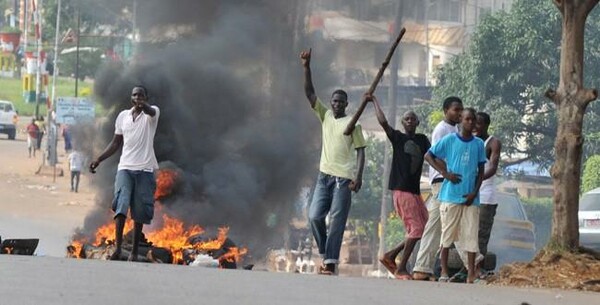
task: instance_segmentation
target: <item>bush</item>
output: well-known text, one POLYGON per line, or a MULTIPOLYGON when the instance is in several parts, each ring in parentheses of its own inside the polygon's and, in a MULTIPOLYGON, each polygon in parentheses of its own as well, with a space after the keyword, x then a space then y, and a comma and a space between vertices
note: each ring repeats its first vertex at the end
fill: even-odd
POLYGON ((593 155, 585 161, 584 169, 582 178, 581 191, 583 193, 587 192, 596 188, 600 187, 600 155, 593 155))

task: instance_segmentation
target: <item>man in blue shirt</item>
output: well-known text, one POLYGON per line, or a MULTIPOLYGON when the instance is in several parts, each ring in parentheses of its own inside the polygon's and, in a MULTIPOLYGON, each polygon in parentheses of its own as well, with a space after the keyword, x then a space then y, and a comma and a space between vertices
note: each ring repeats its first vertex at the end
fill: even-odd
POLYGON ((440 207, 440 213, 442 229, 441 244, 441 263, 442 271, 439 281, 448 281, 448 254, 450 246, 455 242, 460 241, 462 247, 468 254, 468 273, 467 282, 472 284, 476 277, 475 266, 475 257, 478 252, 479 198, 479 189, 483 180, 484 166, 486 159, 483 141, 472 134, 476 121, 476 111, 472 108, 466 108, 462 114, 460 132, 447 135, 432 147, 425 156, 425 160, 441 174, 445 179, 442 185, 438 198, 442 203, 440 207))

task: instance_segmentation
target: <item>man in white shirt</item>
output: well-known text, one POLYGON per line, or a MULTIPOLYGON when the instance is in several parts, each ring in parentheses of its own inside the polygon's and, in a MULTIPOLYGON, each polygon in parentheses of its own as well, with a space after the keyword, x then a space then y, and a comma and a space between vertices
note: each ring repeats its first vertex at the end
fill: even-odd
POLYGON ((148 98, 147 91, 143 86, 135 86, 132 91, 131 101, 133 105, 131 109, 123 110, 118 116, 115 123, 115 133, 111 142, 97 159, 90 164, 90 170, 93 174, 101 162, 114 154, 122 146, 122 152, 119 163, 115 184, 115 193, 112 208, 115 213, 114 217, 116 230, 115 236, 116 250, 111 256, 110 260, 120 260, 123 240, 123 231, 128 210, 130 210, 131 216, 134 221, 133 247, 128 260, 133 261, 137 260, 139 242, 141 238, 143 224, 150 224, 154 214, 154 195, 156 187, 154 172, 159 167, 154 152, 153 144, 160 113, 159 108, 154 105, 150 106, 147 102, 148 98))
POLYGON ((71 173, 71 187, 70 191, 78 193, 78 188, 80 180, 80 176, 84 163, 84 156, 79 150, 75 150, 70 153, 68 157, 69 165, 71 173))

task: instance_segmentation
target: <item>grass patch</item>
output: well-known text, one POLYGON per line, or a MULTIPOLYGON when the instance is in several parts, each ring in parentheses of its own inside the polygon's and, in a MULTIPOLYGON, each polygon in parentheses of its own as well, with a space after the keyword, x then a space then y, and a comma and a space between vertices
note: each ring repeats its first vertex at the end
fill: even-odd
MULTIPOLYGON (((35 103, 26 103, 23 96, 23 88, 21 79, 9 78, 0 78, 0 95, 0 99, 11 101, 19 112, 19 116, 30 116, 34 114, 35 110, 35 103)), ((56 82, 56 97, 65 96, 74 96, 75 80, 68 78, 61 78, 59 77, 56 82)), ((92 88, 92 84, 80 81, 78 85, 79 92, 86 91, 91 92, 92 88)), ((40 114, 45 115, 47 114, 46 106, 45 103, 40 105, 40 114)), ((50 76, 49 80, 48 95, 51 95, 51 85, 52 79, 50 76)), ((98 105, 96 110, 98 114, 103 113, 103 111, 98 105)))

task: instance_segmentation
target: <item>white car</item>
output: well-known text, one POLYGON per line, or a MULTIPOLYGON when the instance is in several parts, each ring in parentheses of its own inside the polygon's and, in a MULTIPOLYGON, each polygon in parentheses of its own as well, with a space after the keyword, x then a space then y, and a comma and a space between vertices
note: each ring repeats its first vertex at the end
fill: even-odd
POLYGON ((7 134, 9 139, 14 140, 16 135, 16 127, 18 120, 18 114, 12 102, 8 101, 0 100, 0 133, 7 134))
POLYGON ((580 198, 578 215, 579 223, 580 245, 589 248, 600 250, 600 188, 597 188, 586 193, 580 198))

